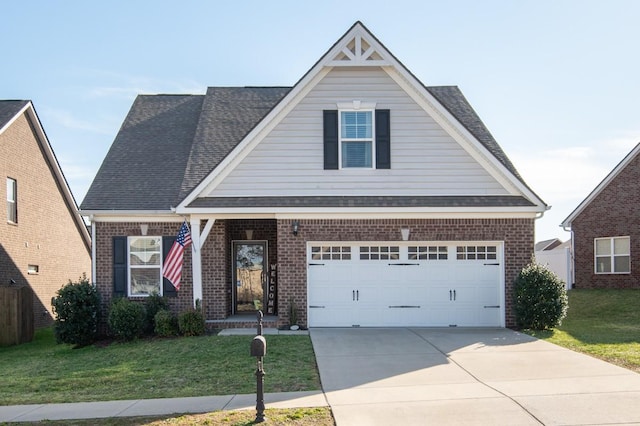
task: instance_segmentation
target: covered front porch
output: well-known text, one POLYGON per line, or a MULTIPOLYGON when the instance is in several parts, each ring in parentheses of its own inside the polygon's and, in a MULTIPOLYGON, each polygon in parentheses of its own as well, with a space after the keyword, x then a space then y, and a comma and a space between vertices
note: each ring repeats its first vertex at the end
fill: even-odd
POLYGON ((263 321, 265 327, 279 327, 288 324, 286 300, 279 296, 278 267, 278 219, 239 219, 191 218, 191 225, 193 244, 192 254, 193 300, 201 300, 207 326, 211 328, 233 328, 256 327, 256 311, 261 310, 264 315, 263 321))

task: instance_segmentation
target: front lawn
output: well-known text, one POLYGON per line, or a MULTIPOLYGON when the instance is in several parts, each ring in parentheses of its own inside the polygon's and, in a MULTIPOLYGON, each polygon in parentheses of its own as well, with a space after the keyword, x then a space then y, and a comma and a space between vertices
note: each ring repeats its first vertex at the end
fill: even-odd
MULTIPOLYGON (((0 405, 73 402, 237 394, 255 393, 256 387, 256 360, 248 354, 252 336, 212 336, 141 340, 130 343, 111 343, 107 345, 94 345, 75 350, 69 345, 56 345, 51 328, 36 331, 34 341, 22 345, 0 348, 0 374, 2 381, 0 388, 0 405)), ((265 375, 265 392, 321 390, 312 344, 308 336, 269 335, 267 339, 267 355, 264 360, 265 375)))
POLYGON ((640 373, 640 290, 636 289, 599 290, 583 289, 573 289, 568 292, 569 300, 569 308, 567 316, 560 327, 550 331, 538 332, 530 332, 534 336, 573 350, 585 353, 640 373))

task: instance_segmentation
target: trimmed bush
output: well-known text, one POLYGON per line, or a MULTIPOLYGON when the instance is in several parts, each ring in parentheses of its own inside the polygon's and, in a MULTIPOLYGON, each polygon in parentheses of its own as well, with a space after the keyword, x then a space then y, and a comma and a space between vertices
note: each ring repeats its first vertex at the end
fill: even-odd
POLYGON ((145 333, 149 334, 153 334, 156 326, 155 321, 155 317, 158 312, 162 310, 169 310, 169 305, 168 300, 164 297, 155 292, 147 297, 145 301, 146 318, 145 319, 145 333))
POLYGON ((531 263, 522 270, 515 281, 515 313, 517 326, 524 329, 542 330, 559 326, 566 315, 568 307, 568 300, 564 282, 558 278, 556 274, 543 265, 531 263))
POLYGON ((141 336, 144 330, 146 316, 144 304, 134 302, 126 298, 117 298, 112 303, 109 311, 108 324, 112 335, 122 341, 128 341, 133 340, 141 336))
POLYGON ((199 309, 191 309, 181 313, 178 318, 178 322, 179 328, 180 333, 185 336, 197 336, 204 335, 206 330, 205 323, 203 315, 199 309))
POLYGON ((155 328, 155 334, 161 337, 169 337, 178 335, 178 321, 171 311, 164 309, 160 309, 156 314, 154 318, 155 328))
POLYGON ((85 274, 78 279, 78 282, 70 282, 56 292, 57 296, 52 299, 52 308, 55 316, 54 325, 54 332, 57 343, 71 344, 80 347, 93 343, 98 338, 98 330, 100 306, 100 296, 96 288, 90 283, 85 274))

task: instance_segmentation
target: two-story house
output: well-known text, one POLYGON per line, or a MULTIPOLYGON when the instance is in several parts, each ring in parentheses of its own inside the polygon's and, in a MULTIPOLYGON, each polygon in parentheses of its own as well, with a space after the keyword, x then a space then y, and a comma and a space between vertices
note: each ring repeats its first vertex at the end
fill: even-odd
POLYGON ((141 300, 154 291, 170 297, 173 308, 180 311, 201 300, 206 319, 215 328, 254 325, 256 309, 265 311, 267 325, 287 325, 289 306, 294 302, 302 326, 513 326, 512 284, 519 271, 531 260, 534 249, 534 222, 548 206, 529 188, 457 87, 431 87, 423 85, 362 23, 357 22, 291 87, 209 87, 204 95, 141 95, 135 100, 80 209, 90 219, 94 244, 95 281, 107 303, 115 294, 141 300), (190 225, 193 244, 186 249, 181 287, 178 291, 161 275, 165 256, 184 220, 190 225))

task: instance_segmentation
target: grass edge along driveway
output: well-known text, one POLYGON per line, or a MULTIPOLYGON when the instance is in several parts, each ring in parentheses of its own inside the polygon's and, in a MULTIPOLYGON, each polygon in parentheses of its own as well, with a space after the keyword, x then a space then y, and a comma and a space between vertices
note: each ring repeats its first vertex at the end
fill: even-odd
POLYGON ((587 354, 633 371, 640 373, 640 304, 640 289, 573 289, 568 291, 569 305, 567 316, 561 325, 553 330, 541 331, 527 331, 533 336, 572 350, 587 354))

